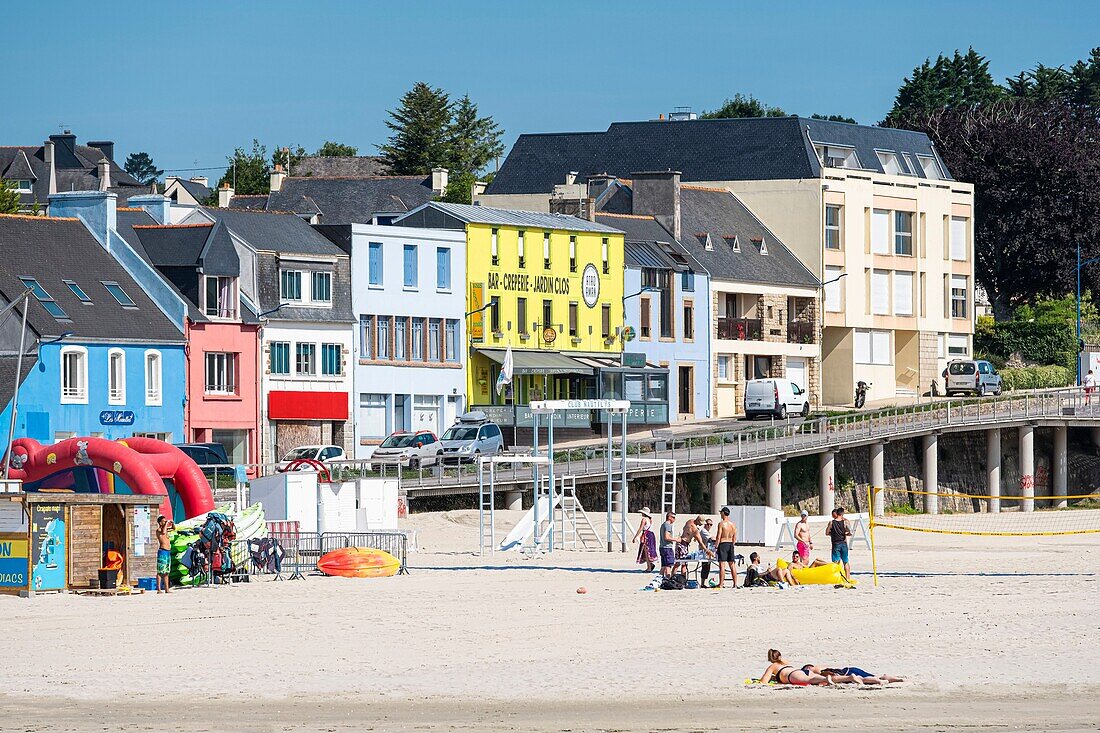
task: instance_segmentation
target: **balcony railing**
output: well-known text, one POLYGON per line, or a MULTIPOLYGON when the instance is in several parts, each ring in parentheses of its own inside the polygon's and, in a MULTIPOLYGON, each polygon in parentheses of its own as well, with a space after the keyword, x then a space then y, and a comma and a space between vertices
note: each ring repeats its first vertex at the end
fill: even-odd
POLYGON ((815 332, 814 323, 807 321, 792 321, 788 323, 787 334, 787 341, 791 343, 810 344, 815 342, 815 332))
POLYGON ((761 341, 763 337, 762 319, 730 318, 719 317, 718 322, 718 339, 761 341))

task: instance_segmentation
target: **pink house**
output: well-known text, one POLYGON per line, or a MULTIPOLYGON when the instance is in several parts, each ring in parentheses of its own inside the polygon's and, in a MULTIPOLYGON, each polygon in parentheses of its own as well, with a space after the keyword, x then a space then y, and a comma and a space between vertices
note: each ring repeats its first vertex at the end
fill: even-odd
POLYGON ((241 264, 229 231, 219 223, 196 225, 133 224, 132 228, 147 258, 187 301, 188 308, 186 329, 187 345, 185 429, 187 443, 221 443, 233 465, 259 462, 259 389, 258 355, 261 323, 254 309, 241 299, 239 284, 241 264))

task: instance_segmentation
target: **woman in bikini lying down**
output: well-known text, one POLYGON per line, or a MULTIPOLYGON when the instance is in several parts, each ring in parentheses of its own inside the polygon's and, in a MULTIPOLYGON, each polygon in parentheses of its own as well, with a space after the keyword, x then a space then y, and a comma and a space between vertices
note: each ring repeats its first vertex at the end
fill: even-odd
POLYGON ((799 667, 788 663, 777 649, 769 649, 767 657, 770 664, 760 678, 759 683, 766 684, 774 680, 781 684, 798 686, 823 685, 838 683, 857 682, 856 678, 843 675, 824 675, 811 671, 814 667, 810 665, 799 667))

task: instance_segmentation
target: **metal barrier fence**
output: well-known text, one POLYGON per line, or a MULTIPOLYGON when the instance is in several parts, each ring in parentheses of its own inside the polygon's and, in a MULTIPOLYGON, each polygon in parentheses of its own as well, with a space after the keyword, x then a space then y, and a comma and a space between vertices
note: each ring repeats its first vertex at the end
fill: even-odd
POLYGON ((276 580, 301 578, 314 570, 320 557, 330 551, 346 547, 364 547, 385 551, 397 558, 400 564, 398 574, 408 574, 407 556, 408 552, 408 536, 402 531, 382 531, 347 533, 339 532, 323 533, 290 531, 268 533, 267 538, 277 541, 283 555, 277 561, 265 561, 261 567, 254 562, 248 540, 234 540, 230 545, 230 554, 236 565, 236 574, 261 575, 274 575, 276 580))
POLYGON ((364 547, 385 551, 398 559, 400 564, 398 574, 408 574, 407 557, 408 538, 404 532, 371 531, 373 532, 343 533, 323 533, 320 540, 322 554, 345 547, 364 547))

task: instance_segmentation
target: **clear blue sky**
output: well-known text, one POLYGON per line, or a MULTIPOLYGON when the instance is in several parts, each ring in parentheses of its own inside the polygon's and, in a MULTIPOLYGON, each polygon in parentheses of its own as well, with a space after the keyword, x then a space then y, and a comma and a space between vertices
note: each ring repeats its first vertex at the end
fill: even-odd
POLYGON ((1100 43, 1100 3, 986 1, 982 2, 670 2, 626 1, 334 2, 325 1, 86 3, 54 1, 4 4, 0 63, 5 79, 0 114, 0 145, 38 144, 63 123, 82 140, 114 139, 120 162, 128 152, 146 150, 163 169, 224 165, 226 154, 257 137, 269 147, 299 143, 311 151, 327 138, 352 144, 368 155, 386 138, 385 113, 414 82, 422 80, 459 96, 466 92, 504 127, 509 147, 519 133, 603 129, 612 121, 650 119, 679 105, 708 110, 739 91, 796 113, 839 113, 869 124, 883 118, 903 77, 925 58, 972 45, 989 58, 997 81, 1037 63, 1071 64, 1100 43))

